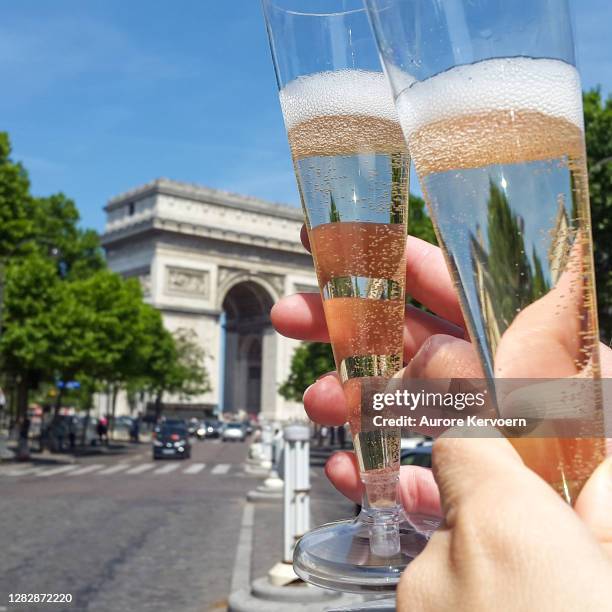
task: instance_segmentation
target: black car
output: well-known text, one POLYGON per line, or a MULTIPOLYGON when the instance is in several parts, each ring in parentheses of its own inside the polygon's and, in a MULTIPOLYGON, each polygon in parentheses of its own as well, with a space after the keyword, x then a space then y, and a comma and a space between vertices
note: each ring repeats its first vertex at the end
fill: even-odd
POLYGON ((189 438, 189 433, 185 424, 173 424, 163 423, 155 429, 152 436, 153 454, 153 459, 159 459, 169 457, 176 457, 186 459, 191 458, 191 444, 189 438))
POLYGON ((209 420, 205 422, 205 436, 208 438, 219 438, 221 435, 223 427, 223 423, 218 420, 209 420))
POLYGON ((427 444, 419 445, 411 449, 402 450, 401 455, 401 465, 413 465, 422 467, 431 468, 432 462, 432 444, 427 444))

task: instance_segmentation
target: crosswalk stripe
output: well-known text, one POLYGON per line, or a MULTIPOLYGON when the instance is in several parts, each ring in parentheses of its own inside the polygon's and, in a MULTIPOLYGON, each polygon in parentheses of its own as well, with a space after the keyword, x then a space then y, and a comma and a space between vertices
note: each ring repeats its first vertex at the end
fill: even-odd
POLYGON ((129 468, 131 464, 125 463, 119 463, 117 464, 98 472, 97 475, 108 475, 116 473, 129 468))
POLYGON ((74 476, 81 475, 93 472, 100 469, 104 467, 104 464, 91 464, 76 470, 76 471, 69 473, 68 476, 74 476))
POLYGON ((203 470, 205 468, 206 464, 202 463, 194 463, 187 468, 182 472, 185 474, 196 474, 203 470))
POLYGON ((65 465, 59 467, 45 470, 38 473, 37 474, 38 477, 46 477, 67 472, 71 471, 77 468, 77 465, 65 465))
POLYGON ((142 464, 135 467, 134 467, 125 472, 127 474, 139 474, 153 468, 155 466, 152 464, 142 464))
POLYGON ((179 468, 179 464, 177 463, 173 463, 175 464, 168 464, 164 466, 159 468, 152 473, 156 474, 164 474, 169 473, 179 468))
POLYGON ((211 470, 211 474, 216 475, 221 475, 226 474, 229 472, 230 468, 230 464, 218 464, 211 470))
POLYGON ((4 475, 14 477, 18 477, 26 475, 33 475, 41 471, 41 467, 29 467, 27 468, 20 468, 10 469, 1 473, 4 475))

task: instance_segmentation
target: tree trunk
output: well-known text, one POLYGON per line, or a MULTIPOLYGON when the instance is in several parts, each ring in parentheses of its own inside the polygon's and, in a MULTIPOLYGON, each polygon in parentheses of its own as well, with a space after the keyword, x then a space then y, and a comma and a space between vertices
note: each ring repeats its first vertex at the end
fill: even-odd
POLYGON ((17 387, 17 421, 19 428, 18 450, 17 455, 18 460, 26 461, 30 459, 28 436, 29 435, 30 421, 28 414, 29 382, 27 376, 22 376, 19 381, 17 387))
POLYGON ((86 446, 86 435, 90 420, 90 415, 92 399, 93 393, 88 389, 84 390, 86 406, 85 407, 85 417, 83 427, 81 434, 81 446, 86 446))
POLYGON ((58 393, 56 397, 54 408, 54 419, 58 416, 61 406, 64 393, 64 388, 62 387, 58 389, 58 393))
POLYGON ((159 420, 161 416, 162 408, 162 392, 158 392, 155 399, 155 422, 157 423, 159 420))
POLYGON ((110 438, 113 438, 115 423, 116 406, 116 402, 119 389, 118 385, 113 385, 112 389, 111 406, 110 430, 110 438))

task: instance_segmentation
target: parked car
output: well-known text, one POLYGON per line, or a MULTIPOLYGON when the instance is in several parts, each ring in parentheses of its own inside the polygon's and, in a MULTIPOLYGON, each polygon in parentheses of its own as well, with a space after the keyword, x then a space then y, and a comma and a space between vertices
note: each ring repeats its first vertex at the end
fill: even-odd
POLYGON ((188 423, 187 428, 188 426, 188 431, 190 436, 195 437, 197 434, 198 429, 200 429, 201 425, 201 421, 196 418, 191 418, 188 423))
POLYGON ((153 460, 169 457, 175 457, 185 459, 191 458, 191 446, 188 430, 184 423, 180 424, 168 424, 166 421, 155 428, 152 437, 153 460))
POLYGON ((251 421, 247 419, 243 423, 243 424, 245 431, 246 436, 250 436, 253 432, 253 426, 251 421))
POLYGON ((245 440, 246 436, 246 432, 243 423, 234 422, 230 422, 225 424, 223 428, 221 436, 223 441, 239 441, 241 442, 245 440))
POLYGON ((127 430, 128 432, 132 430, 134 420, 131 416, 123 415, 115 418, 114 427, 116 430, 123 429, 127 430))
POLYGON ((401 465, 413 465, 422 467, 431 468, 432 462, 432 442, 425 442, 415 447, 410 449, 401 450, 401 457, 400 461, 401 465))
POLYGON ((205 436, 208 438, 218 438, 221 436, 223 428, 223 423, 218 420, 209 420, 205 422, 205 436))
POLYGON ((200 421, 195 429, 194 435, 198 440, 202 440, 206 438, 206 425, 205 421, 200 421))
POLYGON ((83 440, 83 433, 84 435, 84 444, 93 446, 98 443, 98 437, 96 431, 97 419, 92 417, 88 420, 87 427, 84 433, 86 423, 85 417, 74 415, 58 415, 52 419, 52 421, 43 427, 41 434, 41 443, 46 447, 53 452, 61 452, 70 448, 70 434, 74 434, 74 441, 76 445, 80 445, 83 440))

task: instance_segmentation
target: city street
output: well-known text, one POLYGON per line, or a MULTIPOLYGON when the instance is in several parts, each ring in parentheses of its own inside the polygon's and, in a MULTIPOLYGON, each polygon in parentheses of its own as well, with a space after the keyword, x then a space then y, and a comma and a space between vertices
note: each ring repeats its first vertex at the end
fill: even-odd
MULTIPOLYGON (((229 593, 246 493, 262 481, 244 472, 248 443, 222 443, 216 440, 194 442, 191 460, 152 461, 149 444, 135 445, 122 454, 81 458, 74 463, 27 466, 0 464, 0 517, 3 525, 0 533, 0 609, 40 609, 33 604, 9 604, 9 593, 71 593, 72 604, 53 604, 53 610, 82 610, 103 612, 164 610, 201 611, 224 610, 229 593)), ((282 502, 276 501, 255 505, 251 569, 251 578, 263 576, 281 555, 282 502)), ((318 466, 312 468, 313 502, 313 524, 349 516, 353 506, 333 491, 318 466)))

